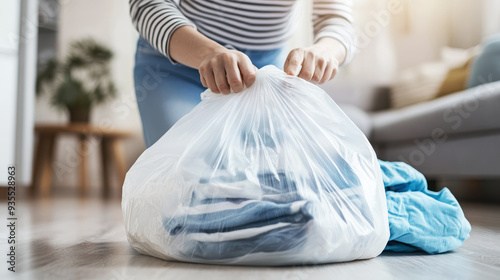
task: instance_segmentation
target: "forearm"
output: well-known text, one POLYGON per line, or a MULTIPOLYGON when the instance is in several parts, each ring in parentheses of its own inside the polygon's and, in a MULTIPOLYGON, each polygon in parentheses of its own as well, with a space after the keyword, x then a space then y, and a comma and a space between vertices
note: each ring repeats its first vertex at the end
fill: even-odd
POLYGON ((352 8, 353 0, 313 0, 313 22, 314 42, 316 43, 326 37, 337 40, 343 47, 339 47, 335 42, 336 49, 343 48, 346 52, 345 56, 339 59, 340 65, 345 65, 352 60, 356 52, 356 36, 353 24, 352 8))
POLYGON ((216 42, 208 38, 190 26, 183 26, 174 31, 174 32, 171 36, 169 44, 169 51, 171 58, 178 62, 193 68, 198 69, 203 59, 212 54, 224 51, 226 49, 216 42))

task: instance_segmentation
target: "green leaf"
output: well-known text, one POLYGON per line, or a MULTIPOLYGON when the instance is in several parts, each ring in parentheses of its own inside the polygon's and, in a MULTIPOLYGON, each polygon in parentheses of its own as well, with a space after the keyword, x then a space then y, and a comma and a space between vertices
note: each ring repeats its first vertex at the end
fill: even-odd
POLYGON ((55 93, 52 98, 52 104, 58 107, 87 107, 91 105, 92 101, 89 93, 85 91, 82 82, 69 78, 63 81, 57 89, 55 93))
POLYGON ((66 58, 61 62, 51 61, 38 76, 37 83, 37 93, 41 92, 49 86, 53 89, 51 99, 52 104, 61 108, 68 107, 83 107, 90 106, 104 102, 108 99, 116 96, 116 89, 114 84, 111 79, 110 70, 110 64, 113 54, 109 48, 97 42, 91 38, 85 38, 71 43, 66 58))

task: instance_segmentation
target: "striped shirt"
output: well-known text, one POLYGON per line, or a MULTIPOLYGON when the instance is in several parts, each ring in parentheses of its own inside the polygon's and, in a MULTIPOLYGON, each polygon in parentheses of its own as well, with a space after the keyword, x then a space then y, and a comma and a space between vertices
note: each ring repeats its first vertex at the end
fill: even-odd
MULTIPOLYGON (((242 49, 261 50, 267 50, 282 47, 294 31, 298 21, 300 11, 296 0, 143 0, 130 0, 130 11, 132 22, 143 38, 147 40, 152 46, 171 60, 169 52, 169 40, 174 31, 181 26, 190 25, 210 39, 242 49)), ((352 24, 352 0, 313 0, 313 22, 314 42, 324 37, 332 37, 338 40, 346 47, 347 55, 344 64, 350 61, 356 52, 356 41, 355 34, 352 24)))

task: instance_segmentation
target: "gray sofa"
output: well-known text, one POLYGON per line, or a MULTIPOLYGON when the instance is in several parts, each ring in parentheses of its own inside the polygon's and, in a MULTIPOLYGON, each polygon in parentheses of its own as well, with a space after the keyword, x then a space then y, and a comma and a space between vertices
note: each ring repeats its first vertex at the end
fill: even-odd
POLYGON ((430 101, 399 109, 391 110, 382 108, 388 106, 388 91, 379 90, 374 94, 370 94, 373 104, 365 111, 352 105, 340 105, 344 111, 358 126, 366 135, 373 145, 380 159, 392 161, 405 161, 416 168, 429 178, 439 178, 445 176, 452 176, 456 178, 500 178, 500 82, 492 82, 430 101))

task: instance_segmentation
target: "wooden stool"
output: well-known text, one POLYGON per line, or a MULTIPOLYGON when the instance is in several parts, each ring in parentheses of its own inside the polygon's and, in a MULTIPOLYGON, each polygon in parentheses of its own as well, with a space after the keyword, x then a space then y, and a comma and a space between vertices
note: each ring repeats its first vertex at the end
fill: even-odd
MULTIPOLYGON (((59 135, 66 134, 77 136, 79 140, 79 144, 77 149, 80 161, 79 164, 79 187, 81 195, 85 195, 88 191, 88 173, 87 164, 88 151, 87 147, 90 139, 95 139, 98 145, 100 141, 100 147, 102 167, 103 191, 103 196, 107 198, 110 194, 110 168, 113 163, 117 171, 118 181, 122 186, 127 169, 121 148, 121 139, 132 136, 132 132, 104 128, 82 123, 71 123, 73 124, 52 125, 44 124, 35 126, 35 133, 38 134, 39 138, 35 151, 35 156, 33 170, 31 191, 33 195, 38 192, 43 196, 47 196, 50 192, 54 167, 59 168, 69 168, 68 163, 62 163, 54 162, 54 148, 56 140, 59 135)), ((121 185, 119 188, 121 193, 121 185)))

